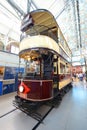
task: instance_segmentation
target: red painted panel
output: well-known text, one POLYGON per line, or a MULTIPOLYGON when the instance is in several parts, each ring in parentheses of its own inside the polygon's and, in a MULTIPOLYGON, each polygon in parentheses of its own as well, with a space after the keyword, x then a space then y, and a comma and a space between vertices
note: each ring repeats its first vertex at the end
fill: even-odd
POLYGON ((43 82, 42 89, 42 93, 41 97, 44 98, 50 98, 52 95, 52 82, 43 82))
MULTIPOLYGON (((52 90, 53 91, 52 85, 53 87, 53 81, 51 80, 28 80, 30 81, 26 80, 22 81, 24 82, 25 85, 26 83, 26 87, 27 85, 30 89, 30 91, 27 95, 27 98, 30 99, 39 99, 37 100, 41 99, 45 99, 50 98, 54 95, 51 94, 53 94, 52 90)), ((20 93, 19 94, 20 96, 20 93)))

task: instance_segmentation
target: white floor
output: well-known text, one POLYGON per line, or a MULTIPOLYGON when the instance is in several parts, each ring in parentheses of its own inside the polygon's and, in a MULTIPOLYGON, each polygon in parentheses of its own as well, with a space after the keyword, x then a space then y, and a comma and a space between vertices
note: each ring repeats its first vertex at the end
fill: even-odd
POLYGON ((16 92, 13 93, 8 94, 1 96, 0 97, 0 116, 12 110, 13 109, 14 109, 13 105, 12 101, 13 103, 14 97, 16 94, 16 92))
MULTIPOLYGON (((87 130, 87 87, 86 89, 87 84, 85 81, 84 83, 80 81, 81 82, 75 82, 73 83, 73 87, 63 98, 59 106, 51 111, 48 116, 44 119, 43 123, 39 125, 39 127, 35 130, 87 130)), ((37 122, 37 121, 28 116, 19 110, 17 110, 7 115, 2 118, 0 118, 0 130, 32 130, 32 129, 35 125, 37 122)), ((14 98, 15 93, 11 94, 0 97, 0 115, 4 114, 14 108, 12 105, 12 101, 14 98)))

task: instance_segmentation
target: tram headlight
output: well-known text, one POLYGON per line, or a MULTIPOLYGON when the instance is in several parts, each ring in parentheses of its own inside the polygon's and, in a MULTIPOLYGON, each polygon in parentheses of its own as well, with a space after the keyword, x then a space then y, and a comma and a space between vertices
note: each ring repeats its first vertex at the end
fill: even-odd
POLYGON ((24 87, 22 85, 19 87, 19 91, 22 92, 24 91, 24 87))

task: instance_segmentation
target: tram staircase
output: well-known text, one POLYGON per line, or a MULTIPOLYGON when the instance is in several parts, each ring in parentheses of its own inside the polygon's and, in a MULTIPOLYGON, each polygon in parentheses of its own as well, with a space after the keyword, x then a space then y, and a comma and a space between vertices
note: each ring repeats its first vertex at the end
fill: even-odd
POLYGON ((47 79, 51 79, 52 77, 51 78, 52 72, 52 67, 48 65, 50 64, 45 64, 44 67, 44 77, 47 79))
POLYGON ((50 57, 46 56, 45 55, 44 66, 44 77, 47 79, 52 79, 52 71, 53 67, 52 58, 54 56, 51 55, 50 57))
MULTIPOLYGON (((54 90, 55 91, 58 92, 55 90, 58 90, 58 84, 59 78, 58 80, 58 75, 55 75, 53 76, 52 72, 54 68, 53 65, 53 57, 52 53, 48 55, 51 55, 49 56, 44 56, 44 78, 47 79, 51 80, 52 79, 53 80, 53 84, 56 86, 54 90)), ((54 93, 55 93, 56 92, 54 92, 54 93)))

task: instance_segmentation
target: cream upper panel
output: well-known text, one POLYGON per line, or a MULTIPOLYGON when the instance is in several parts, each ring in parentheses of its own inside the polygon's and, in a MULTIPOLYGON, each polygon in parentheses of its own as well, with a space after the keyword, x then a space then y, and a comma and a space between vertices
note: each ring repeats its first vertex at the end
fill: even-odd
POLYGON ((45 48, 50 49, 57 52, 58 54, 59 52, 59 46, 58 45, 54 40, 47 36, 41 35, 37 35, 35 36, 30 36, 22 40, 20 44, 20 52, 24 50, 36 48, 45 48))

